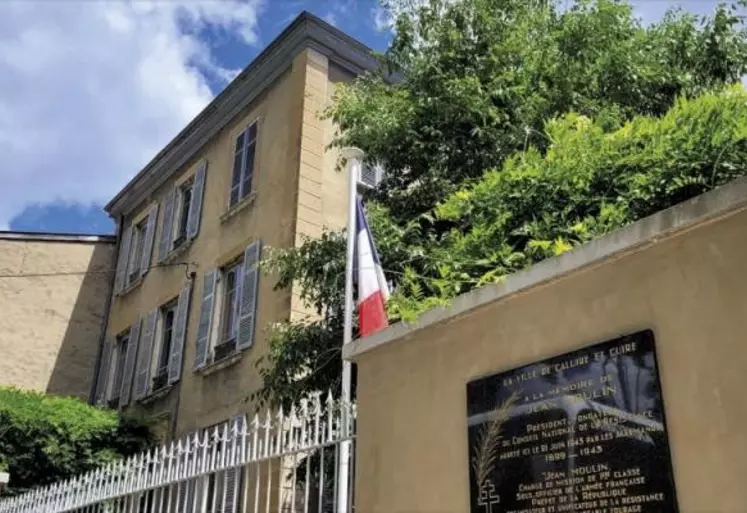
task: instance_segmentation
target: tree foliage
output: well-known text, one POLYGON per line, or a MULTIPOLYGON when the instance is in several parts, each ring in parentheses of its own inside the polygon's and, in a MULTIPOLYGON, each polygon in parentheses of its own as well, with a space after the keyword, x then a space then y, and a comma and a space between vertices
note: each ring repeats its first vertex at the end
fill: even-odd
POLYGON ((149 427, 139 419, 120 416, 115 412, 94 407, 77 398, 46 395, 38 392, 26 391, 0 386, 0 468, 9 472, 11 477, 7 494, 20 493, 32 487, 47 484, 76 475, 125 456, 140 452, 154 443, 154 437, 149 427))
POLYGON ((533 148, 510 157, 501 168, 487 172, 482 179, 450 196, 437 209, 437 217, 453 221, 455 225, 434 250, 438 258, 456 273, 468 275, 474 280, 470 286, 496 282, 507 275, 702 193, 747 173, 747 92, 739 85, 720 92, 706 93, 692 100, 681 98, 662 118, 639 116, 617 130, 607 133, 589 118, 573 114, 548 122, 546 132, 552 142, 545 155, 533 148))
MULTIPOLYGON (((739 81, 747 70, 747 35, 737 5, 721 5, 710 17, 700 18, 681 11, 671 11, 658 23, 644 27, 626 1, 580 0, 565 10, 546 0, 392 0, 397 13, 396 34, 377 71, 339 88, 328 114, 341 129, 332 145, 361 147, 369 160, 381 163, 388 171, 382 187, 366 201, 384 269, 396 289, 388 307, 390 318, 412 319, 423 310, 552 255, 728 180, 744 162, 739 127, 742 112, 737 89, 711 94, 739 81), (724 112, 725 105, 736 107, 735 118, 724 112)), ((321 239, 306 241, 300 248, 279 252, 269 263, 280 275, 279 288, 298 282, 302 296, 320 315, 314 322, 286 324, 273 331, 271 354, 260 363, 265 385, 258 395, 266 401, 295 399, 315 389, 334 387, 339 379, 344 263, 344 234, 327 232, 321 239), (336 355, 328 363, 321 355, 336 355)))
POLYGON ((396 22, 396 34, 383 62, 383 72, 366 76, 341 89, 330 114, 342 129, 335 146, 356 146, 390 170, 378 199, 388 206, 397 223, 412 219, 413 214, 426 212, 466 180, 479 178, 486 169, 498 167, 507 156, 532 144, 542 150, 547 143, 541 132, 546 120, 571 110, 613 126, 636 115, 662 115, 679 95, 689 95, 738 81, 747 70, 747 39, 736 10, 724 6, 704 21, 681 11, 671 11, 661 22, 645 28, 634 16, 630 4, 611 0, 579 1, 561 12, 553 3, 542 0, 433 0, 404 10, 396 22), (396 72, 399 82, 388 84, 389 71, 396 72))

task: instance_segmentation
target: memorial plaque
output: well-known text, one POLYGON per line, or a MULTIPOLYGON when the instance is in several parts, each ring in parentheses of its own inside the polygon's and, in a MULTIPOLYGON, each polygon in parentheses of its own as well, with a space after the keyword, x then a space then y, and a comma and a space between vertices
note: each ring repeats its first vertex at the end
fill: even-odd
POLYGON ((471 513, 665 513, 678 511, 652 330, 642 331, 509 371, 472 381, 467 386, 471 513))

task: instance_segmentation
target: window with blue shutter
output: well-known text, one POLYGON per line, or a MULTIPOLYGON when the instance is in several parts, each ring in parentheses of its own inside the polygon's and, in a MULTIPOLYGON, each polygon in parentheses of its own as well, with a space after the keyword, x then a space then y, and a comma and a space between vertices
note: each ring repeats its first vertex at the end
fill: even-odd
POLYGON ((152 351, 158 314, 158 309, 155 309, 147 315, 143 322, 142 332, 139 346, 133 396, 134 400, 139 400, 146 396, 149 390, 150 384, 150 373, 152 357, 152 351))
POLYGON ((171 384, 178 382, 181 376, 183 361, 183 352, 186 335, 192 287, 191 280, 181 289, 176 310, 173 333, 168 365, 168 383, 171 384))
MULTIPOLYGON (((239 502, 239 494, 241 487, 241 469, 238 467, 227 469, 224 474, 223 499, 223 504, 222 513, 237 513, 239 502)), ((233 453, 239 450, 240 433, 243 432, 245 424, 245 418, 243 414, 238 414, 232 418, 229 424, 229 442, 223 445, 223 450, 227 451, 227 460, 231 461, 233 458, 233 453)))
POLYGON ((239 349, 245 349, 251 347, 254 342, 258 297, 259 271, 259 263, 261 255, 261 241, 257 240, 247 247, 244 254, 243 271, 243 277, 241 289, 238 328, 238 345, 239 349))
POLYGON ((185 235, 188 239, 193 239, 197 236, 200 227, 201 215, 206 179, 207 165, 207 161, 203 160, 195 174, 190 194, 190 200, 189 207, 183 207, 183 210, 186 210, 185 235))
POLYGON ((257 140, 258 125, 255 121, 249 127, 239 134, 235 141, 234 159, 230 192, 229 197, 229 207, 233 206, 241 200, 249 195, 252 190, 257 140))
POLYGON ((175 206, 177 194, 176 188, 172 188, 169 192, 163 202, 163 218, 158 247, 158 254, 157 261, 162 262, 168 255, 172 248, 172 233, 175 206))
POLYGON ((210 339, 212 328, 213 308, 214 304, 216 283, 218 274, 217 270, 211 270, 206 273, 203 279, 202 294, 200 305, 200 309, 198 329, 196 337, 196 349, 193 367, 195 370, 203 367, 207 364, 210 347, 210 339))
POLYGON ((126 360, 132 332, 132 329, 129 329, 116 337, 109 368, 112 377, 108 386, 107 401, 110 408, 118 408, 121 403, 121 395, 125 378, 126 366, 126 360))
POLYGON ((133 230, 131 226, 123 231, 120 244, 116 270, 114 292, 116 294, 120 294, 124 288, 126 284, 128 264, 133 230))
POLYGON ((105 403, 109 374, 110 362, 112 350, 114 344, 112 340, 107 340, 103 343, 101 358, 99 364, 94 400, 95 404, 102 405, 105 403))
POLYGON ((140 327, 140 320, 131 326, 130 333, 119 337, 122 339, 127 336, 125 358, 122 371, 122 377, 119 395, 120 399, 119 406, 124 407, 130 403, 132 383, 135 370, 136 356, 138 351, 140 327))
POLYGON ((157 221, 158 205, 156 202, 149 210, 148 216, 145 227, 145 231, 143 235, 142 252, 140 266, 140 277, 144 276, 149 270, 151 264, 155 233, 155 229, 157 221))

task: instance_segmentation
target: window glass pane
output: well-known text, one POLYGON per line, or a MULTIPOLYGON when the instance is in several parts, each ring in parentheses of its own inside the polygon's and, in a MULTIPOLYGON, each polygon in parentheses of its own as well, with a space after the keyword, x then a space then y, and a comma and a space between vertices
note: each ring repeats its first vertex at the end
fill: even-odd
POLYGON ((189 212, 192 199, 192 186, 190 185, 181 189, 180 210, 178 222, 177 237, 178 239, 185 238, 187 233, 187 225, 189 216, 189 212))
POLYGON ((246 131, 242 131, 242 133, 236 138, 235 149, 236 152, 239 152, 243 147, 245 140, 246 131))
POLYGON ((243 157, 243 152, 239 152, 235 155, 234 162, 233 173, 232 177, 230 195, 229 202, 229 206, 233 205, 238 201, 239 197, 239 191, 241 180, 243 157))
POLYGON ((241 196, 244 197, 250 193, 252 189, 252 183, 255 157, 256 143, 252 143, 247 149, 245 165, 241 187, 241 196))
POLYGON ((238 326, 240 298, 243 274, 243 264, 239 263, 235 268, 236 279, 235 280, 234 294, 232 306, 233 308, 233 314, 232 318, 233 322, 231 329, 232 336, 235 337, 238 335, 238 326))
POLYGON ((239 198, 239 187, 238 185, 234 187, 233 186, 230 192, 229 206, 232 206, 238 202, 239 198))
POLYGON ((243 152, 239 152, 235 154, 234 160, 232 180, 232 185, 235 185, 239 183, 241 179, 241 174, 242 160, 243 152))
POLYGON ((130 282, 136 276, 140 269, 144 244, 145 226, 141 224, 135 227, 133 234, 132 247, 129 264, 130 273, 130 282))
POLYGON ((236 290, 236 268, 234 267, 225 271, 225 277, 223 309, 223 317, 222 342, 230 340, 233 336, 233 330, 235 310, 234 306, 236 290))
POLYGON ((158 370, 159 374, 168 369, 169 358, 172 344, 175 313, 174 307, 169 307, 163 311, 163 324, 162 341, 159 359, 158 370))
POLYGON ((255 140, 256 139, 257 131, 257 123, 255 122, 249 127, 247 131, 248 133, 247 142, 251 142, 255 140))

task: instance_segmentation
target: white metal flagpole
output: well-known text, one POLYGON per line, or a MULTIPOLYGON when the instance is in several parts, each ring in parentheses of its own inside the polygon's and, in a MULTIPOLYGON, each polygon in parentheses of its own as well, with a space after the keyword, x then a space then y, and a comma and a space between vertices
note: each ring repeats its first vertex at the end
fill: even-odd
MULTIPOLYGON (((355 240, 357 235, 356 220, 357 181, 362 163, 363 151, 357 148, 344 148, 341 155, 347 160, 347 165, 349 180, 347 243, 347 250, 345 280, 345 297, 343 345, 348 344, 352 341, 354 304, 353 291, 353 267, 355 248, 355 240)), ((337 506, 336 513, 348 513, 349 497, 351 440, 341 442, 338 463, 337 506)), ((343 360, 342 377, 341 405, 342 409, 341 421, 342 437, 348 437, 350 424, 347 414, 351 400, 351 363, 343 360)))

